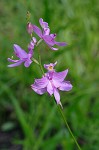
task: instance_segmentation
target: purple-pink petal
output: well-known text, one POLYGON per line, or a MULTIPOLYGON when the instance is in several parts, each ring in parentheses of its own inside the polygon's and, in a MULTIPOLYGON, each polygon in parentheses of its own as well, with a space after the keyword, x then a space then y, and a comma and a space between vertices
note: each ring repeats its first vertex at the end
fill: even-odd
POLYGON ((19 61, 20 60, 14 60, 10 58, 6 59, 10 62, 14 62, 15 63, 19 61))
POLYGON ((42 17, 41 19, 40 17, 39 22, 42 28, 48 28, 48 23, 43 21, 42 17))
POLYGON ((33 85, 31 85, 31 87, 36 93, 41 95, 45 93, 47 91, 46 88, 39 89, 33 85))
POLYGON ((35 37, 33 37, 28 46, 29 54, 31 50, 32 53, 30 54, 33 54, 33 50, 35 45, 36 45, 37 41, 35 37))
POLYGON ((59 46, 65 46, 68 45, 64 42, 56 42, 55 40, 55 44, 59 46))
POLYGON ((55 48, 49 45, 47 46, 51 47, 49 48, 55 51, 59 49, 57 48, 55 48))
POLYGON ((53 88, 51 82, 49 80, 47 87, 47 91, 51 96, 53 93, 53 88))
POLYGON ((29 67, 32 62, 31 59, 27 59, 24 64, 25 67, 29 67))
POLYGON ((46 87, 48 83, 48 79, 45 77, 40 78, 42 79, 35 79, 35 80, 34 87, 35 85, 38 89, 45 88, 46 87))
POLYGON ((53 46, 55 43, 54 39, 49 35, 45 35, 44 34, 43 39, 48 45, 53 46))
POLYGON ((57 61, 53 64, 54 67, 55 65, 56 67, 57 61))
POLYGON ((54 96, 57 103, 58 104, 60 104, 60 95, 57 89, 55 87, 54 89, 54 96))
POLYGON ((64 70, 66 71, 58 72, 54 72, 53 77, 53 79, 58 81, 61 82, 64 80, 68 72, 68 69, 64 70))
POLYGON ((59 88, 61 84, 62 83, 56 80, 52 79, 52 80, 54 87, 59 88))
POLYGON ((13 49, 14 48, 15 55, 21 59, 26 58, 27 58, 27 54, 19 45, 15 44, 14 45, 13 49))
POLYGON ((31 85, 32 89, 37 93, 41 95, 42 94, 46 92, 47 92, 47 88, 46 88, 48 83, 48 79, 45 77, 40 78, 42 79, 35 79, 35 80, 34 84, 31 85))
POLYGON ((59 90, 64 91, 69 91, 73 88, 72 87, 71 83, 67 81, 63 81, 60 86, 59 89, 59 90))
POLYGON ((33 25, 33 30, 41 39, 42 37, 42 32, 40 28, 35 25, 33 25))
POLYGON ((32 40, 28 46, 28 49, 29 51, 33 49, 34 49, 34 42, 33 44, 32 40))
POLYGON ((33 36, 32 40, 35 45, 37 42, 36 38, 34 37, 33 36))
POLYGON ((49 28, 45 28, 43 32, 43 37, 45 35, 49 35, 50 31, 50 29, 49 28))
POLYGON ((14 67, 18 66, 24 62, 23 60, 20 60, 16 62, 16 63, 8 65, 8 67, 14 67))
POLYGON ((57 37, 56 36, 56 33, 52 34, 49 35, 53 38, 57 37))

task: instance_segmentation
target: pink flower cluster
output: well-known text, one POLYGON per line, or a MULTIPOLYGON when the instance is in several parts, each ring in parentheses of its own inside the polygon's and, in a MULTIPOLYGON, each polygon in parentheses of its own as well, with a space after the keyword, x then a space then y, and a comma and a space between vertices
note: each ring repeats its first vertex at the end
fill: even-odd
MULTIPOLYGON (((41 79, 35 79, 34 85, 33 83, 31 86, 31 88, 37 93, 41 95, 45 93, 46 91, 50 96, 54 95, 56 102, 62 106, 61 102, 60 101, 60 97, 59 90, 64 91, 68 91, 72 89, 72 85, 71 85, 70 81, 64 81, 65 77, 67 76, 68 70, 68 69, 64 71, 60 72, 56 72, 54 68, 54 67, 57 63, 57 62, 55 63, 45 64, 44 67, 45 68, 47 69, 47 73, 44 74, 41 79)), ((32 35, 33 32, 38 35, 40 39, 44 41, 49 47, 52 50, 58 50, 58 48, 52 46, 54 46, 55 45, 60 46, 64 46, 68 45, 64 42, 58 42, 55 40, 56 36, 56 34, 50 34, 50 29, 47 22, 44 22, 42 18, 40 18, 39 21, 40 24, 42 29, 41 29, 35 25, 30 23, 27 24, 27 30, 30 35, 32 35)), ((37 46, 37 41, 35 37, 32 37, 32 38, 28 46, 28 53, 19 46, 16 44, 15 43, 13 47, 14 49, 14 54, 20 59, 14 60, 8 57, 8 61, 11 62, 13 63, 7 66, 9 67, 14 67, 18 66, 23 63, 25 67, 29 67, 32 62, 33 62, 33 58, 34 50, 35 46, 37 46)))

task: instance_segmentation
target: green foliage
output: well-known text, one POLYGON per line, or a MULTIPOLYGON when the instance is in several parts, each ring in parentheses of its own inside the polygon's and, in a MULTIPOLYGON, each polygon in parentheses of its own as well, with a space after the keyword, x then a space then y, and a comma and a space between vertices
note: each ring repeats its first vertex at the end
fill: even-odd
MULTIPOLYGON (((99 0, 88 0, 84 1, 78 0, 73 1, 71 0, 40 0, 19 0, 15 1, 11 0, 9 1, 1 0, 0 3, 0 88, 0 121, 1 131, 9 132, 18 126, 20 128, 20 132, 23 134, 23 138, 13 138, 12 143, 22 145, 24 150, 67 150, 72 150, 77 149, 76 146, 69 133, 65 128, 64 123, 61 117, 55 104, 53 99, 46 94, 42 96, 37 95, 31 90, 30 85, 34 82, 34 78, 38 78, 42 76, 38 66, 36 64, 32 64, 27 70, 23 65, 15 68, 7 68, 8 63, 7 58, 12 56, 13 50, 13 44, 16 43, 22 47, 23 49, 27 50, 27 46, 30 40, 30 38, 26 30, 26 14, 29 9, 31 16, 31 22, 37 25, 39 25, 38 21, 41 17, 48 22, 52 33, 57 33, 57 40, 62 41, 66 41, 69 46, 62 48, 55 52, 51 51, 44 43, 41 43, 38 48, 40 48, 42 60, 43 63, 55 62, 57 59, 58 63, 56 70, 61 71, 69 67, 69 73, 67 78, 70 80, 73 85, 73 88, 71 92, 65 92, 61 93, 61 101, 63 105, 64 109, 64 113, 72 130, 83 150, 99 150, 99 117, 98 113, 99 107, 99 94, 98 90, 99 86, 99 57, 98 46, 99 40, 98 36, 99 34, 98 29, 99 25, 98 20, 99 0), (10 111, 9 115, 6 113, 10 111)), ((2 150, 4 149, 1 146, 0 148, 2 150)))

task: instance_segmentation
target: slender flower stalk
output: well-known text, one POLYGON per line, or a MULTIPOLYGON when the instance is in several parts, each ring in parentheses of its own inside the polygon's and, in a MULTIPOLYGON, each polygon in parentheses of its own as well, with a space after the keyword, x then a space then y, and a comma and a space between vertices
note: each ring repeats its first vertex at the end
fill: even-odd
POLYGON ((65 117, 63 112, 61 108, 60 109, 60 105, 58 105, 58 109, 64 121, 65 125, 68 129, 68 130, 72 137, 77 146, 79 150, 81 150, 81 149, 77 141, 70 128, 65 117))
POLYGON ((41 39, 37 42, 36 46, 38 46, 42 41, 42 39, 41 39))
POLYGON ((45 75, 42 65, 41 61, 40 50, 39 51, 38 57, 39 61, 39 66, 41 71, 43 75, 45 75))

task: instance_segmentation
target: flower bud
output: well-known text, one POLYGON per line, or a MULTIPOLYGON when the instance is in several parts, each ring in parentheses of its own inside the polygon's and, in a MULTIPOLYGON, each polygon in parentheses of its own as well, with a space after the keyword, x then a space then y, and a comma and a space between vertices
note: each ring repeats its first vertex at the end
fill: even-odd
POLYGON ((32 34, 33 30, 33 27, 31 23, 29 22, 27 25, 27 30, 29 34, 32 34))

